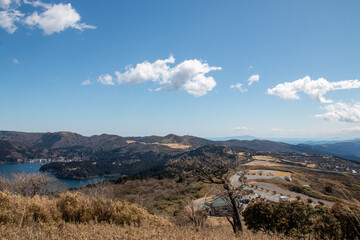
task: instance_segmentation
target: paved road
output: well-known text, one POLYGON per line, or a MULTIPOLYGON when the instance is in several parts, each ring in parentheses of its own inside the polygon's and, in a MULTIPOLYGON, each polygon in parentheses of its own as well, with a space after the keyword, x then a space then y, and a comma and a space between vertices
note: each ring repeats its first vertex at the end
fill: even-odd
POLYGON ((248 180, 263 179, 271 179, 280 180, 284 180, 284 177, 272 176, 267 176, 251 175, 246 175, 246 176, 248 180))
MULTIPOLYGON (((279 194, 281 194, 285 196, 289 196, 294 199, 298 196, 300 196, 302 200, 312 199, 313 201, 313 205, 319 201, 320 201, 329 206, 332 206, 334 203, 327 201, 311 197, 298 193, 283 189, 273 184, 269 183, 257 182, 253 182, 252 185, 254 185, 258 186, 258 188, 266 189, 268 191, 267 192, 256 189, 249 187, 244 188, 248 190, 250 189, 254 191, 254 193, 270 201, 279 202, 279 194), (272 194, 275 190, 277 194, 277 195, 272 194)), ((234 174, 230 179, 231 183, 235 186, 239 186, 240 184, 238 180, 239 176, 238 174, 234 174)))

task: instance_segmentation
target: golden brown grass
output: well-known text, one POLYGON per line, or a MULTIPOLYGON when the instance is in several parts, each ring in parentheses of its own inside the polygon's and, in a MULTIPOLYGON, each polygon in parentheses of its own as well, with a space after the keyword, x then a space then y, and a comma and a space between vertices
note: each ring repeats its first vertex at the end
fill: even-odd
POLYGON ((276 162, 280 162, 280 160, 271 156, 261 155, 258 155, 251 157, 255 160, 269 161, 276 162))
POLYGON ((173 216, 182 206, 185 201, 201 198, 206 195, 209 190, 215 187, 199 182, 189 182, 177 183, 175 179, 164 179, 160 180, 156 179, 144 179, 142 180, 129 180, 121 184, 97 184, 96 187, 90 188, 82 188, 80 191, 89 196, 102 196, 114 199, 118 198, 123 199, 129 202, 136 203, 153 212, 160 213, 173 216))
MULTIPOLYGON (((92 198, 76 193, 66 192, 56 197, 36 196, 32 198, 13 195, 7 192, 0 192, 0 239, 65 239, 69 240, 76 239, 236 239, 229 224, 219 224, 212 227, 196 228, 191 225, 178 226, 166 219, 150 213, 146 210, 134 204, 119 200, 112 200, 97 198, 92 198)), ((274 239, 282 239, 281 236, 272 236, 261 233, 255 234, 246 230, 240 239, 262 239, 267 240, 274 239)))
POLYGON ((188 149, 192 147, 190 145, 186 145, 174 143, 162 143, 164 144, 159 144, 162 145, 167 146, 171 148, 180 149, 188 149))
POLYGON ((39 225, 27 226, 20 229, 9 225, 0 225, 0 239, 42 239, 57 240, 64 239, 68 240, 83 239, 91 240, 104 239, 126 239, 130 240, 147 239, 195 239, 219 239, 217 240, 228 239, 261 240, 272 240, 287 239, 278 235, 273 236, 262 233, 257 233, 257 234, 247 231, 237 239, 230 228, 203 228, 197 229, 187 226, 180 227, 176 226, 169 227, 167 226, 155 226, 150 222, 145 222, 141 227, 131 226, 122 226, 111 224, 87 223, 89 224, 71 224, 67 223, 60 226, 48 225, 39 225))
POLYGON ((84 196, 78 193, 73 193, 67 192, 62 194, 58 197, 52 199, 44 196, 41 197, 37 195, 32 198, 13 195, 7 192, 0 192, 0 223, 7 224, 13 224, 18 225, 20 229, 22 226, 40 223, 47 224, 57 224, 65 222, 76 223, 87 223, 92 221, 112 223, 120 225, 141 225, 142 221, 148 220, 162 224, 169 224, 164 219, 160 218, 135 204, 120 200, 113 200, 98 198, 92 198, 84 196))
POLYGON ((282 166, 282 165, 277 163, 263 160, 255 160, 253 161, 252 161, 243 165, 247 166, 282 166))

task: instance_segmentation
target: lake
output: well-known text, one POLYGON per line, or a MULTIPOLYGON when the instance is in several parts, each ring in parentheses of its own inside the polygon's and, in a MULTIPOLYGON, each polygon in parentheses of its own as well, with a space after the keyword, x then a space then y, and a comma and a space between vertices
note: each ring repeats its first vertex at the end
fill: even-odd
MULTIPOLYGON (((9 177, 11 176, 11 173, 19 173, 23 172, 28 173, 40 173, 39 168, 40 170, 41 164, 36 162, 34 163, 18 163, 4 164, 0 164, 0 176, 9 177)), ((113 179, 115 178, 94 178, 86 180, 81 180, 63 179, 57 178, 58 181, 65 183, 67 188, 74 188, 83 187, 89 184, 91 184, 103 181, 104 180, 113 179)), ((55 178, 56 177, 52 174, 47 174, 51 177, 55 178)))

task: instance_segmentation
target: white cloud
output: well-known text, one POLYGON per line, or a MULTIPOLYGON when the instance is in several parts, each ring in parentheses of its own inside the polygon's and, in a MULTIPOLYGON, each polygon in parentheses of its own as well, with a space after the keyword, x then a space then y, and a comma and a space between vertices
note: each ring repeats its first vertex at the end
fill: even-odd
POLYGON ((258 82, 260 78, 259 79, 259 74, 255 74, 251 76, 250 76, 248 80, 248 85, 251 86, 254 82, 258 82))
POLYGON ((35 2, 28 2, 34 6, 40 6, 46 9, 45 11, 40 13, 36 12, 25 18, 24 22, 30 26, 34 26, 38 27, 43 30, 46 35, 49 35, 63 31, 68 28, 74 28, 79 30, 83 30, 89 28, 93 29, 97 27, 84 24, 80 22, 81 17, 71 5, 70 3, 66 4, 45 4, 36 0, 35 2))
POLYGON ((325 107, 324 108, 327 112, 323 114, 319 114, 315 115, 315 117, 320 118, 331 121, 349 122, 356 123, 360 123, 360 102, 358 102, 354 104, 348 104, 340 102, 337 103, 333 104, 332 104, 325 107))
POLYGON ((309 76, 303 78, 292 82, 286 82, 278 85, 273 88, 267 90, 267 94, 276 95, 285 100, 292 99, 300 99, 298 93, 303 92, 308 95, 313 99, 319 102, 324 103, 331 103, 332 100, 325 99, 324 95, 329 91, 340 90, 347 89, 360 88, 360 81, 356 79, 357 80, 346 80, 335 82, 330 82, 323 78, 320 78, 316 80, 312 80, 309 76))
POLYGON ((249 66, 248 69, 253 69, 254 67, 253 66, 249 66))
POLYGON ((32 1, 27 0, 23 0, 24 3, 27 4, 32 5, 34 7, 42 7, 47 8, 51 6, 51 4, 45 3, 42 2, 38 0, 32 1))
POLYGON ((250 128, 243 126, 241 127, 235 127, 234 130, 239 131, 250 131, 253 129, 251 128, 250 128))
POLYGON ((159 81, 161 85, 169 82, 170 67, 166 64, 171 64, 175 63, 175 59, 172 55, 168 59, 162 60, 160 59, 152 63, 146 61, 139 63, 133 68, 131 64, 126 66, 126 71, 123 73, 116 71, 115 74, 117 77, 118 83, 123 84, 121 83, 130 84, 135 84, 151 80, 155 82, 159 81))
POLYGON ((7 10, 8 9, 12 6, 16 6, 20 5, 20 0, 0 0, 0 8, 7 10))
POLYGON ((17 26, 14 24, 21 21, 21 18, 25 15, 20 12, 20 11, 12 9, 8 9, 10 10, 0 11, 0 27, 4 29, 9 33, 11 34, 15 32, 17 30, 17 26))
POLYGON ((8 9, 10 7, 11 1, 12 0, 0 0, 0 8, 4 9, 8 9))
POLYGON ((20 61, 18 59, 14 58, 13 59, 13 64, 20 64, 20 61))
POLYGON ((230 85, 230 88, 236 88, 241 92, 247 92, 247 89, 243 89, 243 84, 241 83, 238 83, 230 85))
POLYGON ((114 80, 113 82, 113 77, 111 75, 107 74, 103 75, 102 75, 98 77, 98 82, 99 82, 104 85, 115 85, 114 80))
POLYGON ((81 87, 82 86, 90 85, 91 83, 92 82, 88 79, 86 80, 85 80, 81 83, 81 87))
POLYGON ((18 28, 17 24, 25 24, 31 27, 37 27, 44 31, 45 34, 48 35, 66 30, 68 28, 74 28, 79 30, 92 29, 97 28, 80 22, 81 18, 77 11, 72 7, 70 3, 64 4, 63 3, 55 4, 44 3, 40 1, 33 1, 23 0, 22 3, 30 5, 35 8, 40 7, 42 11, 39 12, 37 11, 26 13, 27 16, 23 13, 16 9, 21 5, 20 0, 0 0, 0 9, 5 9, 2 11, 0 11, 0 27, 4 29, 11 34, 15 32, 18 28))
POLYGON ((122 73, 117 71, 115 73, 118 84, 136 84, 148 81, 155 82, 161 86, 155 90, 158 91, 176 91, 183 90, 192 95, 198 97, 205 95, 216 86, 216 82, 213 77, 205 75, 208 73, 215 70, 221 70, 221 67, 211 67, 205 62, 196 59, 190 60, 186 60, 171 68, 168 64, 175 64, 175 59, 172 55, 167 59, 160 59, 151 63, 147 61, 138 64, 134 67, 128 66, 125 72, 122 73))

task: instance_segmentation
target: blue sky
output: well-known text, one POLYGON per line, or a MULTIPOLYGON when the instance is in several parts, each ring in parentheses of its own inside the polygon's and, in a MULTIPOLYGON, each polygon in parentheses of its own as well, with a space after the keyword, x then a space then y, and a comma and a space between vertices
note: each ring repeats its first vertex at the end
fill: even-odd
POLYGON ((358 137, 360 132, 360 67, 360 1, 352 1, 199 1, 136 0, 99 2, 94 0, 58 1, 0 0, 0 129, 37 132, 71 131, 86 135, 109 133, 125 136, 144 135, 189 134, 204 137, 214 137, 252 135, 259 137, 344 138, 358 137))

